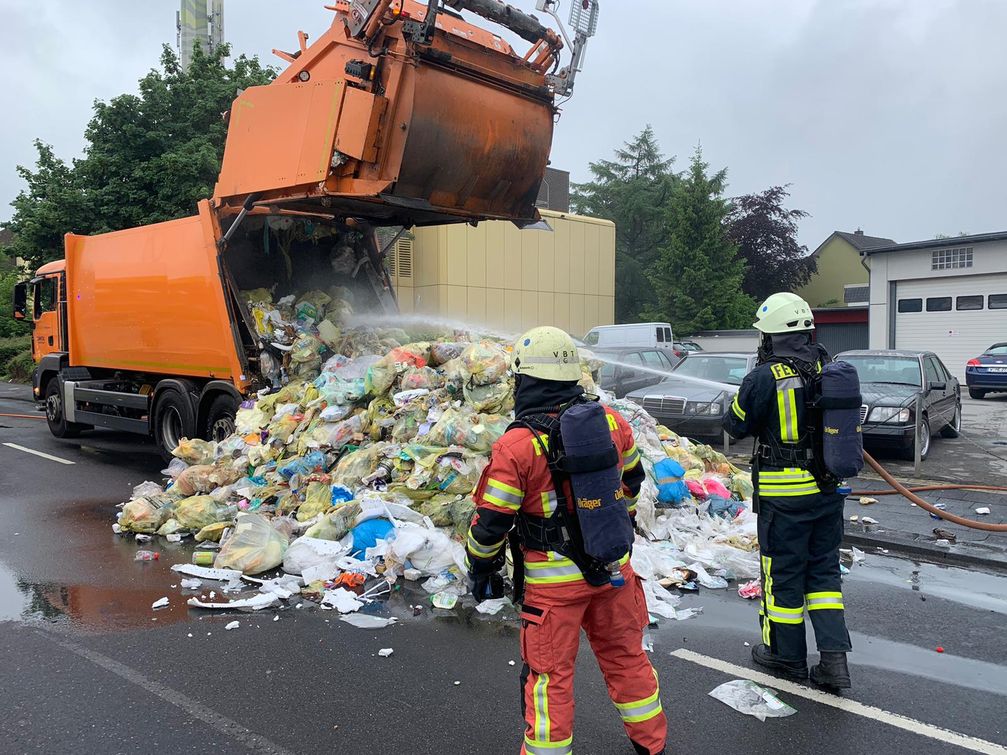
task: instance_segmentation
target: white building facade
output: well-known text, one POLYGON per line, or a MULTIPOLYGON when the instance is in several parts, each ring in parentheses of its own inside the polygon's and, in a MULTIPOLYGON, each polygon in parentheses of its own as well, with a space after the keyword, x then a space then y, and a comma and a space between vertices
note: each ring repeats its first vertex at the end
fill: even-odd
POLYGON ((998 341, 1007 341, 1007 231, 886 246, 863 251, 863 256, 870 269, 870 296, 869 339, 871 348, 926 350, 936 352, 950 372, 964 382, 965 363, 998 341))

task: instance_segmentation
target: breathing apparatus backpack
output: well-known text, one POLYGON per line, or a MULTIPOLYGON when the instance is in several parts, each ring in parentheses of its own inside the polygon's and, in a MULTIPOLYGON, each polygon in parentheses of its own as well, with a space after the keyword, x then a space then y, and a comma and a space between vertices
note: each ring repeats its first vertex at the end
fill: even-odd
POLYGON ((607 411, 595 400, 582 400, 564 407, 557 416, 538 414, 522 418, 510 426, 530 429, 545 452, 557 497, 556 511, 548 518, 519 514, 517 528, 524 545, 537 550, 554 550, 573 560, 591 585, 622 584, 618 562, 630 549, 634 539, 634 529, 621 484, 620 454, 613 441, 607 411), (566 481, 573 495, 573 514, 567 510, 566 481))
POLYGON ((838 361, 824 364, 820 378, 820 394, 817 403, 822 412, 822 460, 825 467, 840 480, 856 476, 864 466, 862 430, 860 415, 862 399, 858 374, 855 368, 847 362, 838 361))

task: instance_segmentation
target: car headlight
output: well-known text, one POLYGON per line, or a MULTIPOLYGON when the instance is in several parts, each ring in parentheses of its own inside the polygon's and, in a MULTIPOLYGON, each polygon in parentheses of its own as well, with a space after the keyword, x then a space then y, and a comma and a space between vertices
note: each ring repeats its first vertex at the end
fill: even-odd
POLYGON ((703 416, 718 415, 722 412, 722 403, 718 401, 708 402, 699 402, 689 401, 686 406, 686 413, 690 415, 699 415, 703 416))
POLYGON ((868 419, 869 422, 886 422, 909 423, 910 412, 908 408, 890 407, 880 406, 872 409, 868 419))

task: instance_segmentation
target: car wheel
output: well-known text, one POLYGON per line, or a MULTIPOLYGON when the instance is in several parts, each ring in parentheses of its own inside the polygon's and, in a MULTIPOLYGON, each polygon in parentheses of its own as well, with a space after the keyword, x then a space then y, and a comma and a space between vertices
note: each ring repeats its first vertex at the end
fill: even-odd
POLYGON ((63 397, 58 377, 54 377, 47 384, 45 394, 45 407, 47 423, 52 435, 59 438, 69 438, 76 437, 89 426, 66 422, 63 405, 63 397))
POLYGON ((195 419, 192 406, 188 398, 177 391, 172 389, 166 389, 159 394, 155 408, 154 417, 154 435, 162 456, 166 460, 171 460, 173 452, 183 438, 190 438, 195 436, 195 419))
POLYGON ((220 443, 235 432, 235 419, 237 408, 237 403, 232 396, 222 394, 213 399, 208 411, 203 438, 220 443))
POLYGON ((920 443, 921 450, 920 455, 921 461, 928 457, 931 445, 931 429, 928 417, 925 415, 921 418, 919 434, 916 441, 903 448, 902 455, 905 460, 911 461, 915 461, 915 443, 920 443))
POLYGON ((987 392, 985 390, 970 388, 968 390, 970 397, 974 399, 981 400, 985 398, 987 392))
POLYGON ((940 433, 943 438, 955 438, 959 437, 961 426, 961 407, 960 403, 956 403, 954 415, 949 423, 941 429, 940 433))

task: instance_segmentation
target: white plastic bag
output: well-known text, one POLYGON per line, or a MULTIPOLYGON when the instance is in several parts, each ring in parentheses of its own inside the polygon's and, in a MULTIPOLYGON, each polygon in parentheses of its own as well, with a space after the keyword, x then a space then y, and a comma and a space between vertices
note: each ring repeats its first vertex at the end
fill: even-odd
POLYGON ((796 710, 782 701, 771 691, 764 688, 749 680, 740 679, 727 682, 717 687, 707 694, 744 714, 753 716, 764 722, 766 718, 785 717, 795 714, 796 710))
POLYGON ((331 567, 330 577, 337 575, 339 568, 336 562, 349 551, 340 542, 302 536, 292 542, 283 557, 283 570, 288 573, 301 574, 306 570, 319 567, 331 567))

